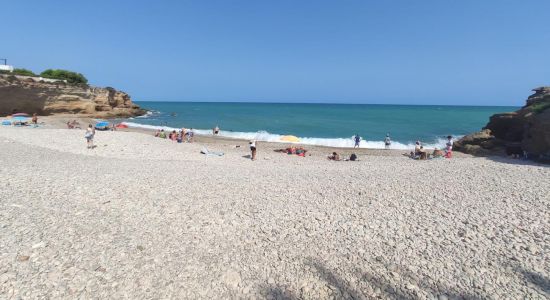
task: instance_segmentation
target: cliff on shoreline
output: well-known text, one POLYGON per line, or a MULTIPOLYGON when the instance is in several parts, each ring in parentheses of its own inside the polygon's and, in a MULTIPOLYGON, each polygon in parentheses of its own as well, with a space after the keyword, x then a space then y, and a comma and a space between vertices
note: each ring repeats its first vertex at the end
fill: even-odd
POLYGON ((496 114, 490 117, 489 123, 484 127, 482 131, 468 135, 454 143, 454 148, 459 151, 471 154, 485 156, 483 155, 504 154, 510 155, 515 154, 522 155, 525 153, 529 158, 548 160, 550 157, 550 87, 541 87, 533 90, 535 93, 529 96, 524 107, 514 112, 496 114))
POLYGON ((29 77, 8 75, 0 75, 0 117, 16 112, 36 113, 43 115, 66 113, 80 114, 98 118, 131 117, 145 114, 145 110, 134 104, 128 94, 108 87, 104 88, 94 87, 83 84, 71 84, 60 81, 50 82, 29 77))

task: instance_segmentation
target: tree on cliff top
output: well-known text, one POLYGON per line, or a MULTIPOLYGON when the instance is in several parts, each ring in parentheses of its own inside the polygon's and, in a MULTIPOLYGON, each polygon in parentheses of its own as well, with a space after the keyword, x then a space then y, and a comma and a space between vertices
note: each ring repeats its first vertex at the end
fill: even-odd
POLYGON ((45 78, 65 80, 69 83, 78 84, 87 84, 88 81, 82 74, 70 71, 58 69, 47 69, 40 74, 40 76, 45 78))

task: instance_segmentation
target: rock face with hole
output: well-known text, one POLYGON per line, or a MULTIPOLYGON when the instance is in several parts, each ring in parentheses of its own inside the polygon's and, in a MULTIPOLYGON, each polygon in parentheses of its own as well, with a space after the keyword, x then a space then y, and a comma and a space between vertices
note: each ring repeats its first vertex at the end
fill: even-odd
POLYGON ((123 92, 109 87, 105 88, 94 87, 85 85, 75 85, 62 82, 37 82, 33 80, 22 80, 15 76, 0 75, 0 115, 6 115, 16 112, 37 113, 40 115, 47 115, 65 113, 83 114, 93 117, 107 118, 114 117, 128 117, 142 115, 146 112, 137 105, 133 103, 129 95, 123 92))
POLYGON ((454 148, 459 151, 477 155, 503 154, 518 149, 524 151, 530 156, 544 160, 550 158, 550 87, 541 87, 533 90, 535 93, 528 97, 525 106, 515 112, 496 114, 490 117, 488 124, 484 127, 482 131, 468 135, 455 142, 454 148))

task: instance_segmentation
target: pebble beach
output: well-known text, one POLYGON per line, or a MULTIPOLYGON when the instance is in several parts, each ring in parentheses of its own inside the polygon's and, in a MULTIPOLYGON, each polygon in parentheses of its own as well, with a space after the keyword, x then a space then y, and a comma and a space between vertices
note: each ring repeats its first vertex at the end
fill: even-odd
POLYGON ((273 152, 285 144, 258 143, 258 159, 251 162, 246 141, 199 137, 196 143, 179 144, 141 132, 96 132, 95 149, 87 149, 83 130, 71 130, 46 126, 42 128, 0 128, 0 289, 0 299, 431 299, 548 299, 550 291, 550 167, 532 162, 494 157, 484 158, 457 154, 454 158, 416 161, 403 156, 401 151, 361 151, 357 162, 327 161, 331 148, 312 147, 305 158, 273 152), (203 147, 224 153, 222 157, 201 155, 203 147))

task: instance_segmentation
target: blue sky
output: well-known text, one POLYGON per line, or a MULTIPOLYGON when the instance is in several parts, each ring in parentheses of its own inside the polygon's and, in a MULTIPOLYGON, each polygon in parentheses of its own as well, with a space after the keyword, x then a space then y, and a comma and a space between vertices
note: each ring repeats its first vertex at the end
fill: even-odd
POLYGON ((504 0, 486 1, 405 0, 383 1, 356 0, 336 1, 232 1, 2 1, 3 27, 0 48, 0 58, 8 58, 10 64, 39 72, 47 68, 62 68, 82 72, 94 85, 115 87, 131 94, 134 100, 310 102, 356 103, 515 105, 522 105, 533 87, 550 84, 550 23, 546 12, 550 11, 550 1, 518 1, 504 0))

